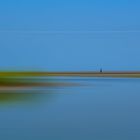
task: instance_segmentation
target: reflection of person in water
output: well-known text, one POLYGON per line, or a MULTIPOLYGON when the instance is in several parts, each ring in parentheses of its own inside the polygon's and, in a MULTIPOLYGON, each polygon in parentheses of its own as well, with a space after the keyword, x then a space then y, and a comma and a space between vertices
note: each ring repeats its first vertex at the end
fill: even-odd
POLYGON ((103 71, 101 67, 100 72, 101 74, 103 71))

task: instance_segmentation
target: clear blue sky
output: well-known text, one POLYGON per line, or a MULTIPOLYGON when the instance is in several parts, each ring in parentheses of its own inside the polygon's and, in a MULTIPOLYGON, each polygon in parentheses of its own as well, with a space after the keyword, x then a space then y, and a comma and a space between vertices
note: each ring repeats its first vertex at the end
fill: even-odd
POLYGON ((14 0, 4 0, 0 2, 0 61, 1 59, 0 66, 3 69, 30 69, 59 71, 70 70, 97 70, 101 67, 105 70, 140 70, 140 29, 140 1, 132 0, 118 0, 114 1, 110 0, 69 0, 71 1, 57 0, 26 0, 22 1, 14 0))

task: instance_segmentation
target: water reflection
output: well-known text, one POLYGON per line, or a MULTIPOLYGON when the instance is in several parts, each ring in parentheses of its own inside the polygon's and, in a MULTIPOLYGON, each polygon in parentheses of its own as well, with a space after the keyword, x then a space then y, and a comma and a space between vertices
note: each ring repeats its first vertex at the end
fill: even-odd
POLYGON ((76 86, 77 84, 72 83, 63 81, 63 82, 52 79, 44 78, 34 78, 22 77, 18 78, 12 77, 13 78, 5 77, 4 78, 0 78, 0 105, 6 104, 21 103, 25 103, 23 104, 30 103, 35 103, 37 100, 39 103, 40 99, 46 98, 45 99, 49 100, 51 97, 53 92, 54 93, 56 92, 55 88, 62 88, 72 86, 76 86))
MULTIPOLYGON (((45 78, 43 79, 38 79, 31 81, 36 84, 36 85, 20 86, 16 86, 11 84, 3 86, 3 90, 1 90, 0 95, 0 136, 6 140, 13 139, 17 140, 22 138, 28 140, 32 139, 55 140, 59 139, 63 140, 67 139, 70 134, 70 139, 79 140, 91 140, 95 139, 99 140, 126 139, 134 139, 136 135, 139 140, 140 138, 140 119, 139 121, 140 115, 139 108, 140 104, 139 99, 140 101, 140 79, 103 79, 99 79, 95 78, 89 79, 81 79, 77 80, 73 79, 56 78, 52 79, 45 78), (6 107, 1 106, 5 103, 6 107), (86 84, 90 86, 82 86, 86 84), (38 87, 37 83, 39 83, 38 87)), ((26 82, 30 83, 30 81, 26 79, 18 82, 26 82)))

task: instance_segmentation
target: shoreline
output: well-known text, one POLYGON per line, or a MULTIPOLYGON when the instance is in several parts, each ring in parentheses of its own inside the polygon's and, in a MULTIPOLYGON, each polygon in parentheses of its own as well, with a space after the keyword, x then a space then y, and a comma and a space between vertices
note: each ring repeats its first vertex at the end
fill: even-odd
POLYGON ((0 72, 0 77, 6 77, 4 78, 9 77, 109 77, 116 78, 114 77, 118 78, 116 77, 125 78, 140 78, 140 71, 113 71, 97 72, 90 72, 92 71, 88 72, 28 72, 24 71, 26 72, 0 72))

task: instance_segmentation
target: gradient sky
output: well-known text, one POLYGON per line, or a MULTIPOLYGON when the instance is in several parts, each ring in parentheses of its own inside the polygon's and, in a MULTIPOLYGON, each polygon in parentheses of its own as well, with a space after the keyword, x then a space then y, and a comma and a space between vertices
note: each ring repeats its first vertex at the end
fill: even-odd
POLYGON ((139 64, 140 56, 140 7, 140 1, 132 0, 119 0, 115 1, 109 0, 70 0, 72 1, 56 0, 26 0, 22 1, 14 0, 5 0, 0 2, 0 58, 1 62, 0 65, 1 69, 28 69, 60 71, 81 70, 91 71, 100 69, 101 67, 105 70, 140 70, 140 62, 139 64))

